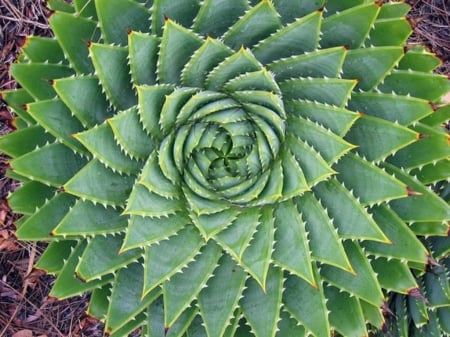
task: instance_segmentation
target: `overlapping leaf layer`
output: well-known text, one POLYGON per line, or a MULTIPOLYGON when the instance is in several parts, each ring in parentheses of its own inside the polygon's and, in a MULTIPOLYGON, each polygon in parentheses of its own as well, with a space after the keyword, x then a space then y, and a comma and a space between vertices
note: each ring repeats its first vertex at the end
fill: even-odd
POLYGON ((449 178, 449 139, 442 125, 449 117, 450 107, 439 105, 440 97, 450 89, 448 78, 431 73, 440 61, 422 48, 403 48, 411 29, 404 16, 410 7, 398 2, 381 5, 375 1, 309 0, 297 1, 199 0, 75 0, 72 6, 60 0, 48 1, 55 11, 49 20, 56 38, 28 37, 22 55, 10 70, 22 88, 2 94, 17 114, 17 131, 0 139, 0 148, 12 157, 9 175, 24 183, 8 200, 16 212, 25 214, 18 223, 17 236, 23 240, 45 240, 51 242, 37 266, 57 275, 51 294, 61 299, 92 291, 89 313, 105 321, 106 331, 113 336, 125 336, 140 326, 144 336, 250 336, 265 337, 306 336, 368 336, 368 328, 385 326, 383 310, 393 294, 416 305, 417 327, 428 323, 425 302, 420 302, 420 287, 442 280, 441 293, 430 292, 430 303, 437 308, 441 331, 449 333, 448 263, 439 266, 443 276, 430 276, 432 256, 448 254, 449 204, 427 186, 449 178), (417 237, 433 236, 433 251, 417 237))

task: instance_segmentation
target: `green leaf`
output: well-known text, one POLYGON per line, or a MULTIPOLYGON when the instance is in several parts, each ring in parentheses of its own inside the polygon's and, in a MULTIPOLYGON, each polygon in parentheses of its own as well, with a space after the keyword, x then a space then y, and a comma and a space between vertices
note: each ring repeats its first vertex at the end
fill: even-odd
MULTIPOLYGON (((354 146, 332 132, 319 125, 318 124, 302 118, 294 117, 289 117, 286 123, 286 134, 299 138, 314 148, 327 163, 333 163, 354 147, 354 146)), ((304 159, 299 158, 300 165, 304 159)), ((291 147, 291 151, 295 154, 296 152, 291 147)))
POLYGON ((173 84, 180 84, 180 75, 182 70, 190 59, 192 55, 202 44, 202 39, 193 32, 189 30, 169 19, 167 19, 165 23, 162 39, 161 40, 159 56, 157 66, 157 72, 160 83, 173 84))
POLYGON ((317 48, 319 39, 320 26, 322 17, 322 12, 316 11, 299 19, 284 27, 260 42, 254 47, 251 49, 257 59, 264 64, 266 64, 280 59, 313 51, 317 48))
POLYGON ((109 306, 105 323, 106 329, 109 333, 113 333, 131 321, 141 312, 147 308, 150 304, 160 296, 160 289, 156 289, 145 296, 142 296, 142 292, 144 279, 144 274, 143 267, 140 262, 130 264, 125 268, 118 271, 113 282, 113 286, 109 302, 109 306))
POLYGON ((225 229, 216 235, 215 238, 220 244, 226 247, 237 261, 241 261, 244 252, 252 238, 260 221, 260 210, 255 207, 253 208, 244 208, 241 213, 237 214, 235 219, 230 226, 225 229))
POLYGON ((73 149, 74 151, 86 154, 87 153, 85 149, 78 141, 73 138, 73 134, 82 130, 84 130, 82 124, 72 115, 70 110, 65 106, 63 102, 58 99, 51 100, 44 100, 29 104, 28 107, 28 111, 35 120, 49 132, 67 146, 73 149))
POLYGON ((367 336, 366 324, 364 315, 358 299, 345 292, 341 291, 337 288, 332 286, 328 286, 324 288, 325 296, 327 299, 327 306, 330 311, 329 318, 330 324, 340 333, 344 336, 367 336))
POLYGON ((375 274, 362 250, 357 243, 349 241, 345 241, 344 246, 354 271, 352 274, 341 269, 325 265, 321 268, 320 272, 323 278, 333 285, 348 292, 349 294, 360 298, 375 306, 379 307, 382 305, 384 298, 375 274))
POLYGON ((296 199, 296 204, 301 214, 306 226, 306 232, 308 235, 308 244, 311 250, 310 256, 323 263, 331 265, 342 269, 351 272, 353 271, 352 267, 345 252, 342 242, 331 221, 326 212, 311 192, 307 192, 300 197, 296 199))
POLYGON ((394 174, 396 178, 404 182, 415 193, 407 198, 392 201, 389 203, 392 209, 405 221, 411 222, 420 221, 418 222, 441 221, 444 219, 450 219, 450 207, 447 203, 428 188, 417 180, 390 164, 384 164, 387 171, 394 174))
POLYGON ((92 292, 88 308, 87 309, 87 314, 91 315, 99 319, 104 320, 106 316, 109 304, 109 300, 111 289, 111 284, 107 284, 99 288, 94 289, 92 292))
POLYGON ((56 187, 59 187, 65 183, 86 164, 86 159, 83 158, 75 154, 71 149, 60 143, 53 143, 26 154, 11 161, 10 164, 14 172, 27 177, 33 180, 56 187))
POLYGON ((424 278, 425 291, 427 295, 427 299, 429 300, 431 306, 436 307, 448 307, 450 300, 450 290, 448 280, 448 276, 446 270, 442 268, 435 268, 434 272, 429 272, 425 273, 424 278))
POLYGON ((281 22, 278 14, 270 1, 261 1, 259 4, 253 7, 248 11, 232 26, 228 30, 222 37, 224 43, 233 49, 237 50, 242 47, 250 48, 259 41, 267 37, 281 27, 281 22))
POLYGON ((289 79, 279 83, 282 92, 285 100, 304 100, 315 101, 340 107, 344 107, 349 98, 353 89, 357 84, 357 80, 350 80, 331 78, 333 79, 325 78, 302 78, 300 79, 289 79))
POLYGON ((122 216, 121 217, 121 212, 110 207, 105 207, 101 205, 97 205, 91 202, 83 201, 79 199, 54 230, 53 234, 57 236, 69 235, 70 236, 82 236, 100 234, 116 233, 124 230, 127 226, 127 218, 122 216))
POLYGON ((33 36, 27 36, 24 44, 21 49, 23 53, 28 59, 34 63, 43 63, 47 62, 53 64, 64 62, 65 58, 64 53, 60 45, 56 39, 47 37, 33 36))
POLYGON ((377 18, 380 19, 392 18, 405 16, 410 11, 411 7, 407 3, 395 2, 392 2, 388 3, 383 3, 381 7, 381 9, 377 18))
MULTIPOLYGON (((185 310, 181 315, 177 321, 173 324, 169 326, 164 323, 164 316, 166 308, 161 295, 156 301, 152 302, 148 309, 148 321, 147 325, 144 325, 143 328, 147 327, 148 331, 148 335, 154 337, 184 337, 185 332, 191 324, 197 314, 197 310, 195 308, 191 307, 185 310)), ((143 333, 146 330, 142 329, 143 333)))
POLYGON ((177 89, 169 95, 167 95, 161 110, 160 115, 159 124, 163 133, 167 134, 171 130, 173 129, 177 120, 179 112, 189 99, 191 99, 199 90, 195 88, 181 88, 177 89))
POLYGON ((206 242, 213 236, 220 232, 231 224, 237 217, 240 212, 238 208, 231 208, 212 214, 205 214, 198 216, 194 213, 191 213, 190 216, 193 222, 199 230, 203 236, 206 242))
POLYGON ((211 241, 201 249, 199 255, 195 257, 195 260, 189 263, 186 268, 172 276, 168 281, 164 282, 163 288, 164 302, 164 317, 165 327, 172 327, 183 314, 184 311, 197 296, 204 287, 216 267, 221 254, 220 246, 211 241))
POLYGON ((400 95, 409 95, 431 101, 437 101, 450 90, 450 85, 447 76, 436 74, 425 73, 417 71, 413 71, 397 70, 385 78, 383 83, 377 88, 381 91, 387 93, 394 92, 400 95))
POLYGON ((222 89, 225 84, 230 80, 248 72, 257 71, 261 69, 261 66, 252 53, 247 49, 243 47, 239 51, 228 57, 223 61, 208 74, 206 81, 204 85, 207 89, 214 90, 218 90, 222 89))
POLYGON ((200 315, 197 315, 191 323, 188 328, 187 333, 186 331, 186 336, 206 337, 210 337, 207 333, 204 325, 200 315))
MULTIPOLYGON (((176 123, 181 126, 178 132, 179 136, 177 138, 181 138, 180 135, 184 135, 184 138, 188 137, 188 142, 191 144, 190 137, 191 131, 187 136, 181 133, 184 124, 190 121, 193 122, 221 110, 237 107, 240 105, 232 99, 227 97, 224 93, 222 93, 211 91, 200 91, 194 95, 183 105, 178 113, 176 120, 176 123)), ((183 150, 184 156, 185 154, 193 151, 200 141, 200 137, 196 135, 194 138, 196 145, 185 145, 191 151, 183 150)), ((202 126, 203 132, 197 132, 195 124, 189 128, 195 131, 191 133, 203 133, 205 128, 202 126)))
POLYGON ((316 286, 312 268, 311 254, 309 250, 308 241, 306 233, 305 224, 300 215, 295 204, 291 200, 276 204, 274 213, 275 217, 275 245, 273 255, 274 263, 278 265, 301 278, 315 287, 316 286))
POLYGON ((146 320, 148 314, 144 311, 135 316, 135 317, 120 328, 114 331, 113 333, 109 334, 109 337, 119 337, 128 336, 134 332, 142 326, 146 320))
POLYGON ((57 11, 61 11, 65 12, 72 13, 74 10, 73 6, 69 4, 62 0, 49 0, 48 3, 49 8, 52 10, 57 11))
POLYGON ((443 63, 434 53, 428 52, 426 48, 421 46, 417 46, 407 51, 402 58, 397 68, 403 70, 413 69, 417 71, 427 72, 431 72, 443 63))
POLYGON ((140 170, 143 164, 142 162, 132 159, 121 151, 123 150, 116 143, 112 129, 108 123, 105 123, 83 132, 75 134, 75 138, 81 142, 93 155, 97 159, 113 171, 117 171, 122 174, 123 173, 128 175, 133 174, 137 174, 140 170))
POLYGON ((372 89, 380 83, 393 69, 403 55, 403 47, 375 47, 373 48, 366 48, 355 50, 351 50, 347 53, 343 67, 343 78, 354 79, 358 79, 358 84, 355 89, 360 89, 366 91, 372 89))
POLYGON ((350 152, 349 154, 340 159, 333 167, 340 173, 335 177, 344 184, 347 189, 351 190, 361 203, 365 205, 371 205, 385 201, 406 197, 407 195, 407 187, 402 183, 373 164, 350 152))
POLYGON ((369 37, 366 42, 366 45, 381 46, 399 46, 404 45, 412 31, 411 25, 406 18, 402 16, 403 17, 387 18, 377 19, 374 23, 369 37), (393 31, 396 34, 392 34, 393 31))
POLYGON ((323 6, 325 2, 324 0, 306 0, 299 2, 288 2, 281 0, 273 0, 273 3, 277 11, 281 16, 281 19, 284 24, 291 22, 298 18, 301 18, 312 12, 316 11, 320 11, 323 6))
POLYGON ((265 292, 266 288, 266 281, 274 243, 274 218, 273 209, 269 207, 264 207, 261 211, 260 222, 251 240, 242 255, 242 260, 241 262, 243 267, 258 283, 265 292))
POLYGON ((67 260, 78 242, 69 240, 64 240, 62 241, 53 241, 49 243, 45 250, 39 258, 34 267, 40 269, 45 270, 48 274, 58 274, 63 268, 67 260))
MULTIPOLYGON (((325 299, 321 283, 317 283, 317 287, 310 286, 312 285, 293 275, 290 275, 287 279, 284 285, 285 289, 283 293, 283 301, 288 312, 308 330, 315 336, 328 336, 330 331, 329 322, 327 315, 327 309, 325 303, 325 299)), ((318 274, 316 270, 314 274, 318 274)))
POLYGON ((371 260, 372 267, 377 275, 377 278, 381 286, 385 289, 396 292, 406 294, 413 289, 418 288, 418 286, 415 279, 407 265, 399 260, 381 257, 371 260))
POLYGON ((121 250, 125 251, 129 249, 137 248, 154 244, 161 240, 167 239, 168 237, 173 235, 187 225, 190 224, 190 220, 188 216, 180 213, 176 213, 165 217, 150 217, 132 216, 131 215, 123 245, 121 250))
POLYGON ((128 41, 127 33, 132 30, 145 32, 149 31, 150 19, 150 12, 139 2, 128 0, 95 0, 95 7, 97 12, 99 23, 102 33, 102 37, 107 44, 116 44, 126 46, 128 41))
POLYGON ((372 218, 351 193, 340 183, 335 178, 317 185, 313 189, 314 193, 328 211, 330 217, 334 219, 334 224, 338 230, 339 237, 363 239, 388 243, 389 241, 372 218))
POLYGON ((379 256, 392 257, 399 259, 406 259, 409 261, 414 261, 425 265, 427 262, 427 252, 422 243, 418 240, 416 236, 400 218, 391 210, 385 205, 370 208, 370 211, 373 215, 375 220, 380 228, 392 243, 388 244, 368 241, 361 243, 361 244, 367 251, 379 256))
POLYGON ((363 313, 364 318, 365 318, 368 323, 372 324, 372 326, 381 327, 385 324, 385 319, 383 315, 382 310, 381 308, 368 303, 363 300, 360 299, 359 302, 361 306, 363 313))
POLYGON ((312 186, 332 175, 336 173, 328 164, 318 152, 312 147, 306 143, 292 135, 286 135, 286 143, 289 149, 294 155, 301 168, 307 182, 309 186, 312 186))
POLYGON ((322 33, 321 44, 322 48, 341 46, 343 45, 351 49, 359 48, 367 36, 377 16, 380 7, 373 3, 367 3, 344 10, 341 12, 331 15, 323 20, 322 27, 322 33))
POLYGON ((85 282, 89 282, 102 277, 107 274, 113 274, 118 270, 129 265, 143 255, 142 249, 129 250, 125 252, 120 251, 124 236, 122 233, 117 235, 98 235, 88 241, 88 245, 85 249, 75 270, 76 276, 85 282))
POLYGON ((273 75, 264 68, 262 70, 254 72, 250 72, 239 76, 231 80, 225 85, 224 90, 232 93, 236 91, 249 90, 255 90, 272 92, 280 95, 280 91, 277 84, 274 79, 273 75))
POLYGON ((212 69, 228 57, 232 55, 232 50, 221 42, 208 36, 202 46, 195 51, 183 69, 181 77, 181 81, 184 86, 191 87, 203 87, 206 78, 212 69))
POLYGON ((56 139, 43 128, 40 126, 36 125, 29 127, 1 136, 0 139, 0 147, 2 152, 12 157, 18 157, 26 154, 32 151, 37 147, 43 146, 47 143, 53 142, 56 139))
POLYGON ((183 200, 178 199, 171 199, 159 195, 151 191, 141 183, 136 183, 128 199, 126 211, 123 213, 126 214, 155 217, 166 216, 173 214, 179 210, 185 209, 183 200))
POLYGON ((265 91, 257 91, 254 90, 250 91, 239 91, 231 94, 232 98, 243 103, 254 104, 263 106, 271 110, 283 119, 286 119, 286 114, 283 107, 283 102, 280 96, 273 93, 269 93, 265 91))
POLYGON ((412 168, 420 168, 428 164, 438 162, 436 161, 446 159, 450 156, 449 135, 443 130, 438 130, 423 124, 417 124, 414 130, 420 133, 418 141, 400 150, 387 160, 399 167, 412 168), (428 150, 433 148, 433 151, 428 150))
POLYGON ((107 118, 112 115, 113 112, 102 92, 102 89, 97 78, 93 76, 76 76, 78 77, 73 77, 55 80, 53 86, 59 97, 67 106, 70 110, 79 120, 85 127, 92 127, 103 122, 107 118), (85 99, 80 100, 80 96, 85 99))
POLYGON ((355 123, 346 136, 346 139, 350 142, 358 145, 357 153, 372 161, 379 161, 396 152, 419 139, 419 134, 410 129, 397 124, 386 121, 377 117, 374 117, 363 114, 355 123))
POLYGON ((194 31, 205 36, 218 37, 227 31, 229 27, 237 21, 245 12, 249 8, 247 0, 240 0, 231 2, 227 0, 207 0, 202 4, 194 22, 194 31))
POLYGON ((450 172, 450 160, 445 160, 444 160, 424 166, 423 168, 418 168, 411 171, 411 175, 415 176, 424 184, 429 184, 436 183, 440 181, 446 180, 448 176, 448 172, 450 172))
POLYGON ((450 118, 450 103, 449 105, 445 105, 440 107, 434 111, 434 113, 421 120, 421 123, 431 126, 439 126, 447 122, 450 118))
POLYGON ((178 22, 181 26, 185 27, 189 27, 192 25, 194 18, 199 10, 200 6, 198 0, 185 0, 181 2, 176 2, 169 0, 155 0, 152 9, 152 20, 151 25, 153 34, 161 36, 166 18, 168 18, 174 22, 178 22))
POLYGON ((397 122, 403 125, 409 125, 434 112, 428 101, 414 97, 404 96, 400 96, 392 94, 375 93, 369 92, 361 92, 359 93, 353 93, 348 104, 350 110, 358 111, 393 122, 397 122))
POLYGON ((64 266, 54 282, 52 289, 49 295, 57 298, 61 300, 79 295, 99 287, 112 281, 110 276, 90 282, 83 282, 75 277, 75 269, 82 253, 86 246, 86 241, 80 241, 73 250, 70 256, 64 265, 64 266))
POLYGON ((329 16, 335 14, 336 14, 351 8, 372 1, 370 0, 330 0, 326 1, 324 10, 325 14, 329 16))
POLYGON ((27 64, 21 63, 13 63, 10 68, 10 73, 14 78, 34 99, 39 100, 53 99, 56 94, 51 84, 52 80, 73 75, 73 70, 68 67, 68 66, 60 64, 36 63, 31 63, 27 64))
POLYGON ((127 48, 123 47, 93 43, 91 43, 89 47, 89 53, 95 68, 95 71, 104 90, 108 99, 117 110, 124 110, 133 106, 138 102, 132 86, 130 71, 128 64, 128 52, 127 48))
POLYGON ((357 113, 346 109, 315 102, 301 101, 293 100, 295 101, 285 101, 285 109, 287 114, 291 116, 297 116, 317 123, 332 131, 334 133, 340 136, 344 136, 353 125, 356 120, 360 117, 357 113))
POLYGON ((131 31, 128 35, 129 58, 132 80, 135 85, 154 85, 156 82, 156 76, 158 55, 160 39, 154 36, 134 31, 131 31))
POLYGON ((420 327, 423 326, 429 322, 429 318, 427 310, 427 305, 423 300, 416 298, 412 296, 408 296, 407 301, 407 305, 412 318, 416 327, 420 327))
POLYGON ((263 290, 258 282, 253 279, 249 279, 246 284, 247 288, 244 292, 241 302, 242 309, 245 316, 255 335, 259 337, 274 337, 277 331, 277 324, 279 319, 281 302, 282 302, 283 284, 283 278, 281 269, 270 267, 268 272, 266 286, 263 290))
POLYGON ((88 18, 92 18, 93 20, 97 20, 97 15, 95 5, 95 1, 89 0, 74 0, 73 2, 75 9, 75 10, 78 14, 88 18))
POLYGON ((342 47, 338 47, 321 50, 317 50, 283 59, 277 60, 267 66, 270 71, 273 72, 277 81, 284 81, 292 78, 311 77, 329 77, 331 78, 339 76, 344 60, 346 53, 346 49, 342 47))
POLYGON ((299 195, 306 191, 311 190, 306 180, 302 170, 295 157, 293 154, 286 150, 283 150, 280 155, 282 162, 281 161, 282 166, 283 184, 282 197, 286 199, 299 195))
POLYGON ((290 314, 283 310, 282 309, 280 316, 280 321, 278 322, 278 326, 279 330, 276 336, 279 337, 291 336, 304 337, 306 336, 306 332, 304 326, 298 324, 297 320, 294 319, 290 314))
POLYGON ((142 160, 147 159, 150 154, 155 148, 155 143, 145 132, 142 125, 139 120, 138 109, 133 107, 107 120, 114 134, 114 138, 127 155, 133 158, 137 158, 142 160))
POLYGON ((37 123, 29 114, 26 110, 26 104, 30 103, 34 101, 33 97, 29 94, 27 90, 20 88, 20 89, 1 91, 2 99, 7 102, 12 111, 14 111, 20 119, 21 119, 28 125, 32 125, 37 123))
POLYGON ((432 221, 427 222, 425 221, 420 221, 422 222, 417 222, 409 224, 409 228, 413 231, 415 235, 419 236, 419 235, 423 236, 434 235, 443 236, 447 236, 450 229, 450 227, 446 222, 432 221))
POLYGON ((145 262, 144 269, 144 284, 143 293, 144 295, 156 288, 165 281, 169 279, 173 275, 178 272, 190 262, 199 251, 204 242, 196 229, 192 224, 184 228, 169 238, 147 248, 144 257, 145 262))
POLYGON ((91 73, 94 69, 91 61, 88 56, 88 43, 92 41, 98 41, 100 36, 99 32, 97 29, 97 22, 91 20, 84 17, 62 12, 56 12, 49 18, 49 22, 58 42, 63 50, 65 55, 74 69, 79 74, 86 74, 91 73))
POLYGON ((39 208, 44 204, 50 199, 52 198, 56 191, 55 188, 42 184, 36 181, 29 181, 11 193, 7 198, 8 204, 14 211, 16 213, 31 215, 39 208))
POLYGON ((155 139, 160 140, 163 136, 159 127, 160 113, 166 98, 166 96, 173 92, 174 88, 172 86, 160 85, 155 86, 137 86, 138 100, 138 106, 139 108, 138 113, 146 131, 155 139))
POLYGON ((180 191, 179 187, 175 185, 168 179, 164 175, 161 169, 158 164, 157 152, 153 152, 148 159, 147 162, 142 170, 141 176, 138 182, 146 187, 151 191, 163 197, 171 199, 178 198, 180 197, 180 191))
POLYGON ((213 214, 219 212, 226 210, 230 207, 230 202, 221 200, 217 200, 207 199, 197 194, 188 188, 183 188, 183 192, 189 206, 190 213, 194 213, 198 216, 213 214))
POLYGON ((198 297, 198 304, 200 311, 208 337, 221 337, 224 333, 243 291, 245 280, 245 272, 227 255, 223 255, 219 261, 219 265, 214 272, 214 276, 207 282, 207 287, 202 290, 198 297))
POLYGON ((129 195, 136 176, 123 176, 107 168, 97 160, 93 160, 69 180, 64 186, 64 190, 73 195, 90 200, 90 201, 112 206, 123 206, 129 195))

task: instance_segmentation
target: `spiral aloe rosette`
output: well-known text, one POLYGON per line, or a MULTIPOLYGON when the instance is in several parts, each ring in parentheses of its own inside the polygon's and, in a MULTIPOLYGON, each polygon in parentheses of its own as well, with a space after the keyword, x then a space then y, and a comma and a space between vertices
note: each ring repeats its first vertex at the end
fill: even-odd
POLYGON ((12 157, 10 175, 24 184, 8 198, 13 209, 24 215, 18 223, 17 236, 23 240, 45 240, 51 242, 36 266, 57 275, 51 294, 61 299, 92 291, 89 313, 105 321, 110 336, 124 336, 140 326, 145 336, 328 336, 335 333, 347 336, 366 336, 368 328, 384 326, 383 308, 390 293, 418 295, 419 285, 413 275, 424 271, 432 256, 417 236, 447 236, 450 206, 427 186, 447 178, 450 169, 448 137, 441 124, 449 118, 450 107, 439 105, 439 99, 450 87, 446 77, 431 73, 440 60, 420 47, 405 50, 403 46, 411 30, 404 16, 410 7, 400 2, 381 5, 372 1, 305 1, 189 0, 177 1, 75 0, 73 6, 54 0, 50 23, 56 38, 28 37, 22 55, 10 71, 23 88, 2 94, 17 114, 17 131, 0 139, 0 148, 12 157))

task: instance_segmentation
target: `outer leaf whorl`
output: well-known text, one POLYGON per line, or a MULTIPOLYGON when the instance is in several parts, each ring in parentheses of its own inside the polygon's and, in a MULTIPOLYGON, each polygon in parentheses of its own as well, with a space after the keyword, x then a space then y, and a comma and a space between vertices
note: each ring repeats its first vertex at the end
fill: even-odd
MULTIPOLYGON (((448 236, 450 208, 445 199, 427 187, 448 178, 448 136, 440 124, 448 118, 449 106, 440 105, 439 99, 450 88, 447 78, 432 74, 437 58, 420 47, 409 50, 402 48, 411 30, 404 17, 410 7, 403 3, 316 1, 185 0, 181 1, 80 0, 55 12, 50 20, 56 39, 27 39, 22 56, 10 71, 24 89, 2 93, 18 116, 18 131, 0 139, 0 148, 12 157, 10 175, 23 182, 23 187, 12 194, 9 203, 24 216, 16 233, 22 240, 46 240, 50 243, 37 266, 58 275, 51 295, 64 298, 92 291, 89 313, 105 321, 110 336, 125 336, 140 326, 147 336, 242 336, 275 337, 314 335, 367 336, 370 329, 385 326, 382 308, 396 300, 395 309, 403 309, 403 296, 408 296, 415 325, 426 324, 426 316, 412 296, 428 296, 443 318, 450 306, 449 294, 429 292, 429 263, 440 246, 440 257, 448 253, 443 237, 448 236), (423 244, 422 236, 431 236, 433 245, 423 244)), ((396 323, 395 331, 404 337, 409 332, 396 323)), ((449 327, 443 323, 435 330, 448 334, 449 327)), ((428 329, 416 330, 427 336, 428 329)))

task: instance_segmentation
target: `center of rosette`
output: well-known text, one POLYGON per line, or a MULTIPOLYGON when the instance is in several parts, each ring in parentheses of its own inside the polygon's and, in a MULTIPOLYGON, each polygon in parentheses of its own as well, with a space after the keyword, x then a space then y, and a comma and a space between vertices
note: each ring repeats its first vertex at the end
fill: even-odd
POLYGON ((209 200, 225 200, 238 204, 246 203, 257 198, 266 184, 272 164, 277 157, 284 138, 285 130, 284 114, 281 100, 273 93, 261 91, 244 91, 231 94, 219 93, 211 91, 199 91, 194 94, 180 107, 173 128, 167 132, 161 144, 159 154, 164 158, 171 158, 174 167, 162 164, 163 173, 170 177, 176 174, 179 178, 184 190, 194 193, 199 197, 209 200))

